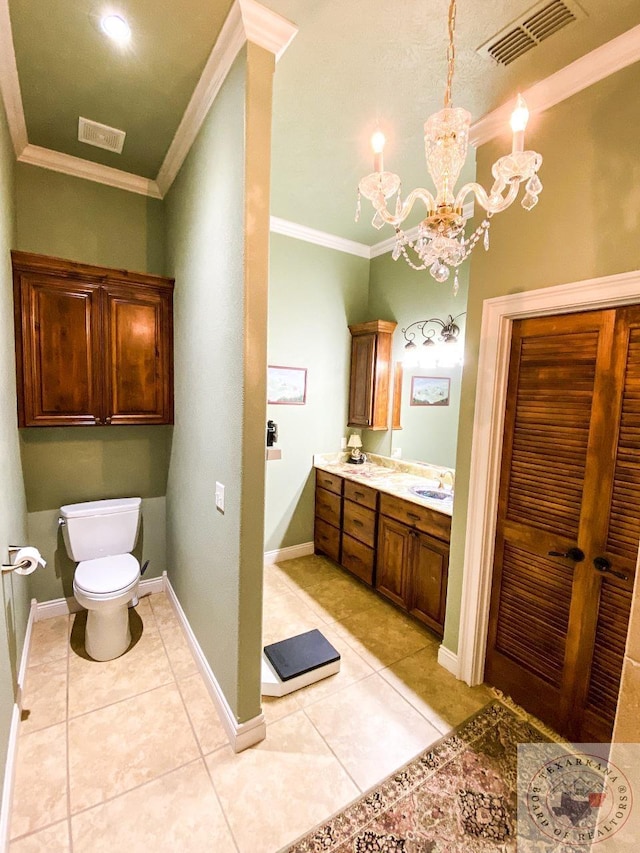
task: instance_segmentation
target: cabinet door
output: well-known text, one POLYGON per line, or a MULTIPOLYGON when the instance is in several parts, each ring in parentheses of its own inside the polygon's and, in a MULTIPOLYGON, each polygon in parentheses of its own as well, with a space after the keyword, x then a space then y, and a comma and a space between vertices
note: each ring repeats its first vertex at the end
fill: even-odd
POLYGON ((106 379, 106 422, 114 424, 160 424, 173 423, 171 327, 170 297, 168 293, 148 288, 110 284, 104 288, 105 309, 106 379))
POLYGON ((448 569, 449 548, 447 544, 427 535, 418 533, 415 537, 415 544, 408 584, 408 607, 411 614, 442 635, 444 623, 448 569))
POLYGON ((373 389, 376 343, 376 334, 363 334, 352 337, 351 366, 349 408, 349 426, 366 427, 371 425, 373 405, 373 389))
POLYGON ((407 574, 410 563, 414 536, 412 531, 407 527, 384 516, 380 516, 379 523, 377 564, 376 569, 376 589, 402 607, 407 609, 407 574))
POLYGON ((19 426, 53 426, 95 424, 103 418, 101 392, 101 355, 97 333, 99 326, 99 291, 96 285, 21 273, 15 277, 15 288, 19 426))

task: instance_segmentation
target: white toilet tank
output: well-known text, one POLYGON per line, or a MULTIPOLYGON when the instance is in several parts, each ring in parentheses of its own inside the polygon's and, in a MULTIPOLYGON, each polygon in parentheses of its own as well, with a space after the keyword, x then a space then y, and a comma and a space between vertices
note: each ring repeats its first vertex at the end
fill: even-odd
POLYGON ((130 553, 134 548, 138 534, 140 519, 141 497, 101 500, 61 506, 60 512, 63 523, 63 537, 68 555, 77 562, 108 556, 130 553))

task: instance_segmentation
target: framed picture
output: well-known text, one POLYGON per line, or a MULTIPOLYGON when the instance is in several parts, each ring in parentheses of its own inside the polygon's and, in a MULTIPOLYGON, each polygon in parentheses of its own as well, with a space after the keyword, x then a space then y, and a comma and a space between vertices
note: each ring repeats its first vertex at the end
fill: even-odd
POLYGON ((450 378, 445 378, 412 376, 410 406, 449 406, 450 390, 450 378))
POLYGON ((267 403, 272 404, 295 405, 304 405, 306 401, 306 378, 307 372, 306 368, 300 368, 268 365, 267 392, 267 403))

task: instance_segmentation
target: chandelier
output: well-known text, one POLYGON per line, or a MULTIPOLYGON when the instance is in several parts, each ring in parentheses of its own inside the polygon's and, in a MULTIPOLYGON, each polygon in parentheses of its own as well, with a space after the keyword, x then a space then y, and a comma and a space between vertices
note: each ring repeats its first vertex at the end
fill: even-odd
POLYGON ((425 151, 428 170, 436 190, 435 194, 424 188, 413 189, 403 201, 400 176, 384 170, 383 161, 384 136, 378 129, 371 139, 374 155, 374 171, 359 182, 356 222, 359 218, 361 195, 370 200, 375 210, 372 225, 379 230, 386 222, 395 228, 396 238, 392 257, 395 261, 402 255, 411 268, 418 270, 429 269, 433 278, 440 283, 448 280, 452 267, 455 271, 453 291, 458 292, 458 267, 464 262, 480 239, 488 251, 490 221, 493 214, 506 210, 517 198, 521 183, 526 182, 522 206, 528 211, 535 206, 542 188, 537 172, 542 162, 541 154, 524 150, 524 133, 529 115, 524 99, 519 95, 511 120, 513 135, 512 151, 495 162, 492 168, 494 182, 489 192, 476 182, 465 183, 456 194, 455 187, 466 158, 471 118, 469 111, 451 106, 451 91, 455 61, 454 36, 455 32, 456 0, 450 0, 448 16, 448 70, 443 109, 430 117, 424 124, 425 151), (465 201, 471 193, 486 212, 486 217, 470 236, 465 235, 466 218, 463 211, 465 201), (427 215, 418 226, 417 236, 412 239, 400 227, 411 212, 416 201, 424 203, 427 215), (387 200, 397 193, 394 213, 387 208, 387 200))

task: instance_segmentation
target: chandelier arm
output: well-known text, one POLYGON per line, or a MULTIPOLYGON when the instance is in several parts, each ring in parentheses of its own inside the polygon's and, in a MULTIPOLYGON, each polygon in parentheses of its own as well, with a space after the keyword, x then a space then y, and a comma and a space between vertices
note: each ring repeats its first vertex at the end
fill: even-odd
POLYGON ((428 214, 432 213, 436 208, 436 204, 434 196, 427 190, 423 188, 416 188, 405 199, 398 214, 394 214, 390 213, 387 207, 386 201, 381 194, 373 200, 374 208, 380 215, 385 222, 397 228, 407 217, 410 213, 416 201, 421 200, 427 209, 428 214))
POLYGON ((520 185, 518 181, 514 180, 508 184, 500 187, 497 180, 493 187, 490 196, 481 185, 476 182, 470 182, 464 185, 457 194, 455 201, 455 206, 459 208, 463 207, 466 198, 470 193, 474 194, 477 201, 488 213, 498 213, 507 209, 515 200, 518 194, 520 185), (508 190, 505 196, 501 195, 507 185, 508 190))

